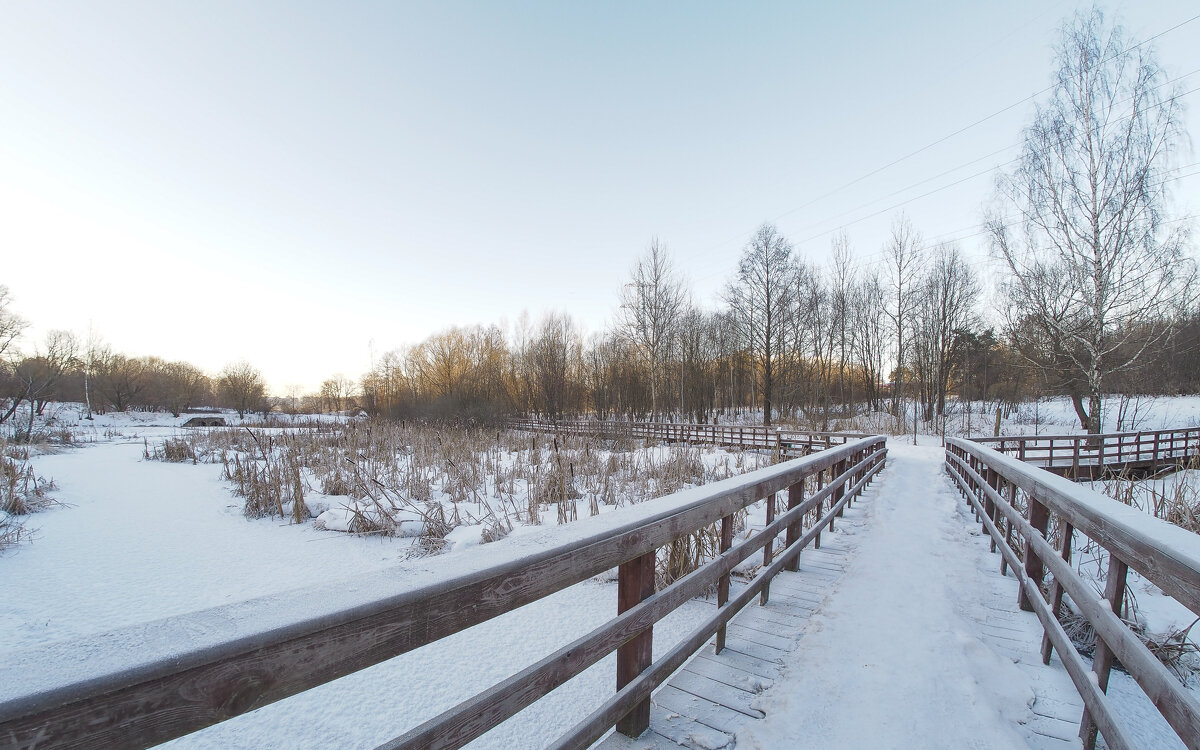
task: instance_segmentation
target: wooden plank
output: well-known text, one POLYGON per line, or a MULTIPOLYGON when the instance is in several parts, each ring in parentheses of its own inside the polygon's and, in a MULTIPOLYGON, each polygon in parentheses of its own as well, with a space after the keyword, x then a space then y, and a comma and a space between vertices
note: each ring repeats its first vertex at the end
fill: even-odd
POLYGON ((778 593, 789 598, 815 604, 821 604, 830 593, 830 586, 802 581, 790 580, 777 576, 773 582, 773 589, 778 593))
POLYGON ((666 684, 654 693, 653 699, 655 704, 663 708, 694 720, 709 727, 732 735, 745 723, 746 715, 715 702, 678 689, 666 684))
POLYGON ((695 655, 696 659, 706 659, 720 665, 728 665, 764 679, 773 680, 778 678, 782 662, 762 658, 727 649, 718 655, 711 650, 706 648, 695 655))
POLYGON ((772 601, 763 609, 768 609, 796 617, 806 619, 820 608, 821 602, 784 595, 779 596, 773 596, 772 601))
POLYGON ((675 743, 677 747, 689 748, 693 750, 723 750, 733 748, 734 738, 732 734, 726 733, 700 723, 689 717, 678 714, 665 714, 656 711, 653 731, 675 743))
POLYGON ((729 626, 728 635, 735 635, 741 639, 784 652, 789 652, 795 649, 798 638, 791 638, 760 630, 742 624, 736 618, 729 626))
POLYGON ((742 669, 728 662, 720 662, 706 658, 693 658, 683 669, 696 673, 725 684, 757 695, 772 685, 775 681, 742 669))
POLYGON ((754 627, 761 629, 771 626, 800 630, 805 627, 808 617, 778 608, 768 606, 748 607, 738 618, 739 622, 748 625, 755 623, 754 627))
POLYGON ((784 658, 789 651, 784 649, 775 648, 747 640, 739 636, 731 634, 726 638, 726 648, 742 653, 779 664, 784 664, 784 658))
POLYGON ((705 699, 755 719, 762 719, 766 713, 750 705, 758 694, 713 679, 685 668, 674 675, 669 684, 672 687, 705 699))
POLYGON ((630 738, 615 732, 611 734, 600 743, 594 746, 594 750, 678 750, 682 746, 658 733, 653 726, 648 732, 637 738, 630 738))

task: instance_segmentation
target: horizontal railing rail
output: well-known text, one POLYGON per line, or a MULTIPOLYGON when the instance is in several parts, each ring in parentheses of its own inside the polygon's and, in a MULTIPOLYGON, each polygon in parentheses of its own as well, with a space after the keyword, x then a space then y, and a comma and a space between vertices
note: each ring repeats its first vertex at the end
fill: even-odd
POLYGON ((1113 709, 1106 692, 1114 657, 1128 671, 1188 748, 1200 749, 1200 703, 1151 652, 1120 617, 1125 596, 1127 570, 1133 569, 1200 617, 1200 536, 1139 512, 1101 494, 969 440, 946 439, 946 467, 991 538, 991 550, 1001 552, 1001 572, 1011 568, 1019 581, 1018 606, 1036 613, 1044 629, 1042 660, 1048 664, 1055 649, 1086 705, 1079 730, 1086 748, 1094 747, 1097 730, 1112 749, 1136 747, 1113 709), (1104 599, 1070 564, 1076 534, 1082 534, 1108 552, 1109 562, 1104 599), (1058 620, 1065 596, 1096 631, 1096 646, 1092 666, 1087 665, 1058 620), (1047 592, 1043 592, 1047 570, 1052 578, 1047 592))
POLYGON ((146 747, 195 731, 378 663, 528 604, 615 567, 619 569, 617 616, 584 637, 380 747, 393 748, 460 748, 615 650, 618 667, 617 693, 556 743, 558 747, 586 747, 615 726, 625 734, 639 735, 649 721, 649 693, 715 634, 719 650, 724 644, 724 625, 755 596, 766 602, 770 580, 784 569, 796 570, 801 548, 815 543, 883 467, 887 451, 883 437, 868 437, 767 468, 545 531, 545 544, 529 554, 529 536, 504 540, 478 550, 480 569, 440 579, 425 578, 406 583, 397 570, 375 582, 387 595, 336 605, 308 615, 322 600, 306 591, 206 611, 10 655, 0 665, 0 745, 19 747, 146 747), (721 554, 660 591, 654 591, 656 551, 673 540, 719 523, 721 554), (715 613, 661 659, 652 657, 652 628, 664 615, 716 584, 719 606, 715 613), (734 514, 768 497, 766 527, 733 546, 734 514), (734 597, 728 595, 731 569, 761 549, 764 566, 754 580, 734 597), (775 494, 787 490, 787 510, 776 516, 775 494), (100 651, 105 657, 93 663, 83 655, 100 651), (805 529, 808 513, 816 519, 805 529))
POLYGON ((625 437, 658 439, 666 441, 716 445, 755 449, 777 449, 786 455, 804 455, 865 437, 865 433, 847 432, 809 432, 757 425, 728 425, 602 420, 573 420, 559 421, 537 420, 511 420, 507 424, 514 429, 562 434, 581 434, 615 438, 625 437))
POLYGON ((1072 478, 1089 479, 1119 472, 1126 467, 1140 468, 1153 473, 1162 469, 1176 467, 1200 456, 1200 427, 1194 428, 1100 434, 1042 435, 1026 435, 971 438, 975 442, 1024 461, 1072 478))

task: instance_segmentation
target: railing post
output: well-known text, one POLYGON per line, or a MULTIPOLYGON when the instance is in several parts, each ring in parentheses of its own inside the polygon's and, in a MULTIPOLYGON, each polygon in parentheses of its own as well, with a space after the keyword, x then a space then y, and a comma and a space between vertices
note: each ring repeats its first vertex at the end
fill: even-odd
MULTIPOLYGON (((994 469, 988 467, 986 471, 985 476, 988 486, 998 493, 1000 476, 994 469)), ((995 523, 997 512, 997 508, 995 503, 991 496, 985 493, 985 513, 987 517, 995 523)), ((990 551, 995 553, 996 549, 995 539, 989 535, 990 542, 990 551)), ((986 524, 984 528, 986 531, 986 524)))
MULTIPOLYGON (((1032 496, 1028 496, 1028 521, 1037 533, 1045 537, 1049 519, 1049 512, 1047 507, 1032 496)), ((1024 548, 1024 562, 1025 572, 1036 585, 1040 585, 1044 572, 1044 565, 1036 553, 1031 540, 1026 538, 1024 548)), ((1025 611, 1033 611, 1033 606, 1027 597, 1023 585, 1019 590, 1018 606, 1025 611)))
MULTIPOLYGON (((1009 507, 1015 509, 1017 486, 1015 483, 1009 482, 1007 500, 1009 507)), ((1005 515, 1005 545, 1011 548, 1012 524, 1005 515)), ((1002 576, 1006 576, 1008 568, 1007 557, 1001 553, 1001 564, 1000 568, 1002 576)))
MULTIPOLYGON (((1062 535, 1061 559, 1069 564, 1071 560, 1072 552, 1073 526, 1069 523, 1062 521, 1060 516, 1062 535)), ((1058 619, 1063 597, 1063 588, 1056 575, 1051 589, 1050 602, 1051 613, 1054 618, 1058 619)), ((1041 653, 1043 664, 1049 664, 1053 650, 1053 645, 1050 638, 1048 629, 1046 630, 1043 637, 1041 653)))
MULTIPOLYGON (((803 493, 804 477, 788 487, 788 507, 789 511, 799 506, 803 501, 803 493)), ((785 545, 789 548, 799 540, 803 533, 803 515, 798 520, 788 526, 786 530, 785 545)), ((799 561, 799 552, 793 555, 785 566, 785 570, 794 572, 798 571, 799 561)))
MULTIPOLYGON (((1125 591, 1128 568, 1125 563, 1110 552, 1110 562, 1106 584, 1105 597, 1110 602, 1113 612, 1120 618, 1125 591)), ((1106 691, 1113 661, 1113 654, 1105 641, 1097 635, 1096 645, 1093 660, 1093 671, 1096 675, 1098 685, 1101 691, 1106 691)), ((1097 736, 1097 727, 1086 708, 1081 721, 1080 737, 1083 742, 1085 750, 1094 750, 1097 736)))
MULTIPOLYGON (((776 493, 772 493, 767 497, 766 516, 766 526, 774 522, 775 518, 776 493)), ((774 537, 768 539, 763 551, 763 565, 764 569, 768 567, 773 560, 773 549, 774 537)), ((760 593, 760 605, 764 605, 768 603, 769 597, 769 580, 760 593)))
MULTIPOLYGON (((819 492, 824 488, 824 468, 816 473, 816 491, 819 492)), ((822 499, 815 507, 816 517, 819 527, 819 520, 823 511, 824 501, 822 499)), ((821 546, 821 534, 819 531, 814 538, 814 548, 818 550, 821 546)))
MULTIPOLYGON (((839 479, 837 487, 832 494, 832 499, 831 503, 834 507, 840 502, 845 495, 846 479, 839 479)), ((833 471, 836 477, 841 477, 847 469, 847 461, 844 459, 835 464, 833 471)), ((835 515, 839 518, 843 516, 844 507, 838 509, 835 515)), ((830 531, 833 531, 833 520, 831 517, 830 526, 830 531)))
MULTIPOLYGON (((618 615, 626 611, 652 595, 655 590, 655 550, 619 565, 618 594, 618 615)), ((617 690, 621 689, 651 665, 653 660, 653 625, 619 647, 617 653, 617 690)), ((650 717, 650 699, 648 698, 638 704, 616 723, 616 731, 630 737, 638 737, 648 728, 650 717)))
MULTIPOLYGON (((733 531, 733 516, 725 516, 721 519, 720 536, 720 552, 725 552, 731 547, 733 531)), ((726 604, 729 598, 730 576, 728 572, 718 579, 717 603, 719 608, 726 604)), ((726 626, 722 625, 717 631, 716 635, 715 652, 719 654, 724 649, 726 637, 726 626)))

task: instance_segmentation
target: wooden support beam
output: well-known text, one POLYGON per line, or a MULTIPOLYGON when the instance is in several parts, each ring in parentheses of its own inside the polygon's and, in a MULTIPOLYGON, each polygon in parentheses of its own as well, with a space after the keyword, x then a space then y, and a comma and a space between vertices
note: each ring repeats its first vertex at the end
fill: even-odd
MULTIPOLYGON (((656 553, 652 551, 619 565, 618 594, 618 615, 651 596, 655 590, 655 565, 656 553)), ((632 681, 653 663, 653 626, 652 625, 617 649, 617 691, 632 681)), ((638 737, 648 728, 650 719, 650 701, 648 697, 636 705, 616 723, 617 731, 629 737, 638 737)))
MULTIPOLYGON (((775 519, 776 494, 773 493, 766 498, 766 519, 765 523, 768 527, 775 519)), ((767 541, 763 551, 763 566, 765 570, 769 566, 773 560, 773 553, 774 539, 773 537, 767 541)), ((764 605, 768 603, 769 599, 769 582, 764 587, 760 595, 760 605, 764 605)))
MULTIPOLYGON (((1032 496, 1027 496, 1028 520, 1033 529, 1044 538, 1046 534, 1049 518, 1049 511, 1047 507, 1032 496)), ((1026 574, 1034 583, 1040 586, 1044 573, 1044 565, 1037 552, 1031 540, 1026 539, 1024 547, 1024 566, 1026 574)), ((1024 588, 1019 589, 1018 606, 1025 611, 1033 611, 1033 605, 1028 599, 1024 588)))
MULTIPOLYGON (((1064 562, 1070 563, 1072 554, 1073 533, 1074 529, 1070 523, 1060 521, 1062 525, 1062 539, 1061 556, 1064 562)), ((1063 586, 1056 576, 1051 588, 1050 603, 1050 612, 1058 620, 1063 596, 1063 586)), ((1041 653, 1043 664, 1049 664, 1053 650, 1053 646, 1049 631, 1046 631, 1043 638, 1041 653)))
MULTIPOLYGON (((1106 583, 1105 598, 1110 602, 1113 613, 1120 617, 1124 599, 1128 566, 1118 558, 1110 553, 1110 561, 1106 583)), ((1096 674, 1099 690, 1106 692, 1113 662, 1113 651, 1097 631, 1092 671, 1096 674)), ((1097 737, 1097 725, 1085 707, 1081 721, 1080 734, 1085 750, 1094 750, 1097 737)))
MULTIPOLYGON (((804 480, 802 479, 788 487, 788 511, 794 509, 803 502, 803 490, 804 480)), ((803 515, 795 522, 787 527, 785 542, 785 547, 791 548, 803 533, 803 515)), ((799 552, 788 561, 784 569, 793 572, 798 571, 799 552)))
MULTIPOLYGON (((733 526, 733 516, 726 516, 721 519, 720 534, 720 552, 726 552, 732 544, 733 526)), ((719 608, 728 602, 730 581, 729 574, 725 573, 718 580, 717 603, 719 608)), ((724 649, 726 637, 726 628, 723 624, 717 631, 716 635, 715 652, 719 654, 724 649)))

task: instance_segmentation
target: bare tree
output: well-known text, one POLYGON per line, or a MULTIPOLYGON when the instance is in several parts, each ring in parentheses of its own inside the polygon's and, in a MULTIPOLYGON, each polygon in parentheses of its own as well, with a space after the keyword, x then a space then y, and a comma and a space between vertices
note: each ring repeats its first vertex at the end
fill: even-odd
POLYGON ((855 282, 855 274, 852 265, 852 254, 848 235, 844 231, 836 235, 832 241, 832 258, 830 270, 830 301, 835 320, 838 351, 838 372, 839 400, 843 408, 849 408, 852 415, 854 407, 853 378, 849 379, 850 389, 847 393, 847 375, 849 360, 849 351, 854 345, 854 329, 851 324, 850 311, 852 292, 855 282))
POLYGON ((103 351, 103 358, 96 362, 94 374, 95 388, 109 406, 119 412, 124 411, 132 406, 146 390, 149 384, 146 362, 139 358, 131 358, 121 354, 113 354, 103 351))
POLYGON ((651 397, 651 415, 659 414, 659 385, 661 378, 661 366, 669 351, 676 326, 686 303, 687 295, 684 285, 673 266, 665 245, 657 238, 652 238, 646 254, 636 262, 631 272, 631 279, 622 290, 619 317, 619 328, 623 336, 640 352, 648 369, 651 397))
POLYGON ((240 361, 226 366, 219 375, 218 387, 225 404, 235 409, 240 417, 244 417, 246 412, 255 411, 263 407, 265 391, 265 385, 260 372, 246 361, 240 361))
POLYGON ((577 370, 582 361, 582 342, 580 332, 570 317, 565 314, 552 313, 545 316, 529 351, 531 362, 530 368, 533 374, 543 412, 552 419, 558 419, 576 406, 573 390, 576 380, 577 370))
POLYGON ((23 393, 17 403, 22 399, 28 404, 28 423, 23 435, 24 439, 32 439, 35 417, 41 414, 46 404, 56 392, 55 388, 61 379, 76 363, 77 341, 74 335, 67 331, 55 330, 47 334, 43 345, 35 348, 33 355, 23 359, 15 366, 15 376, 23 393))
POLYGON ((97 367, 107 356, 106 348, 101 337, 95 330, 93 326, 89 323, 87 336, 84 344, 81 362, 83 370, 83 391, 87 410, 86 419, 93 420, 93 404, 92 400, 93 380, 97 367))
POLYGON ((884 303, 884 285, 875 269, 864 275, 853 288, 850 308, 853 318, 856 363, 866 381, 872 409, 880 409, 878 386, 882 380, 884 353, 886 342, 884 303))
POLYGON ((958 342, 975 321, 975 308, 980 290, 978 280, 955 243, 943 243, 934 249, 927 271, 914 291, 916 300, 910 361, 920 387, 924 421, 928 422, 944 413, 958 342))
POLYGON ((20 357, 16 355, 15 344, 27 326, 27 322, 11 310, 11 296, 7 287, 0 284, 0 423, 5 421, 14 414, 23 396, 23 390, 20 382, 15 376, 14 368, 20 357))
POLYGON ((6 286, 0 284, 0 358, 4 358, 28 325, 26 321, 11 310, 11 294, 6 286))
POLYGON ((891 293, 890 304, 883 309, 891 323, 896 342, 895 361, 896 365, 892 388, 892 409, 899 421, 901 432, 905 430, 904 412, 901 408, 903 391, 906 333, 912 323, 911 318, 917 295, 913 293, 920 270, 923 239, 905 215, 901 215, 894 221, 891 235, 884 249, 887 262, 891 293))
POLYGON ((771 425, 776 367, 782 350, 781 340, 792 301, 794 266, 791 243, 771 224, 763 224, 743 251, 736 278, 727 287, 725 296, 760 376, 764 424, 771 425))
POLYGON ((1106 23, 1099 9, 1078 13, 1064 24, 1057 46, 1053 91, 1048 102, 1038 105, 1033 123, 1027 128, 1019 166, 998 180, 998 209, 987 222, 992 248, 1009 273, 1003 289, 1010 304, 1009 328, 1041 336, 1051 351, 1034 362, 1068 385, 1081 425, 1093 434, 1102 431, 1101 397, 1108 376, 1136 365, 1167 333, 1169 315, 1192 298, 1195 265, 1183 253, 1187 229, 1179 225, 1169 231, 1163 214, 1169 192, 1164 177, 1181 136, 1182 107, 1148 45, 1133 45, 1120 26, 1106 23), (1011 226, 1000 212, 1014 209, 1020 218, 1011 226))

